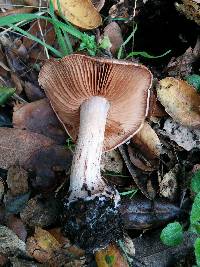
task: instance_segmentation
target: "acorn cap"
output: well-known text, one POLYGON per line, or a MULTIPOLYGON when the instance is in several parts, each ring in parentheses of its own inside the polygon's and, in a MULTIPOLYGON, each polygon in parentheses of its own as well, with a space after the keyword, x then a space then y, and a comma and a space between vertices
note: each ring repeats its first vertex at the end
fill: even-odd
POLYGON ((149 101, 149 95, 152 79, 152 73, 145 67, 135 63, 120 60, 91 57, 79 54, 74 54, 65 57, 60 60, 49 60, 43 67, 39 75, 39 83, 44 89, 56 114, 73 140, 76 140, 78 135, 80 114, 80 107, 83 102, 93 96, 101 96, 105 98, 109 101, 110 105, 107 118, 104 143, 104 151, 108 151, 117 147, 126 141, 139 131, 144 121, 148 111, 149 101))

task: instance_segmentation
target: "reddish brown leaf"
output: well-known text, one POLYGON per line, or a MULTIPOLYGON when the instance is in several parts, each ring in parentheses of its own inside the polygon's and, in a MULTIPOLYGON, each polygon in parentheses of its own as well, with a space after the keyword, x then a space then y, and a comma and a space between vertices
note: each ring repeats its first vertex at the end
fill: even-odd
POLYGON ((13 123, 15 128, 30 130, 32 132, 39 133, 51 138, 57 142, 58 144, 60 143, 64 143, 66 139, 66 134, 63 128, 58 120, 49 103, 47 99, 42 99, 31 103, 19 105, 15 107, 13 115, 13 123))
POLYGON ((47 147, 55 143, 54 142, 54 141, 42 135, 34 133, 27 131, 17 129, 7 128, 2 127, 1 129, 0 127, 0 168, 8 169, 11 165, 15 165, 17 161, 20 165, 22 165, 31 157, 33 153, 40 149, 44 147, 47 147))

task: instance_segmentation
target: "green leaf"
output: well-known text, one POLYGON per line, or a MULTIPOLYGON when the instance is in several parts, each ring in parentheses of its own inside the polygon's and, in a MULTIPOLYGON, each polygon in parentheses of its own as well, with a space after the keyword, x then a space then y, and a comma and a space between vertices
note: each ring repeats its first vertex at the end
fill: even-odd
POLYGON ((193 203, 191 212, 190 217, 190 222, 192 225, 196 225, 196 224, 200 223, 200 193, 198 193, 195 198, 193 203))
POLYGON ((105 49, 109 49, 112 45, 108 36, 104 36, 104 37, 101 41, 99 45, 99 48, 105 49))
POLYGON ((156 56, 151 55, 144 51, 135 51, 134 53, 134 51, 130 53, 129 54, 126 58, 126 59, 134 56, 141 56, 146 58, 153 59, 164 57, 166 55, 172 51, 170 50, 168 50, 168 51, 160 55, 156 56))
POLYGON ((111 266, 112 266, 115 260, 115 256, 113 255, 106 255, 105 258, 106 263, 111 266))
POLYGON ((197 266, 200 266, 200 238, 197 238, 194 245, 195 250, 195 254, 197 266))
POLYGON ((191 181, 191 190, 196 193, 199 193, 200 191, 200 170, 197 170, 193 175, 191 181))
POLYGON ((182 243, 183 239, 183 231, 182 227, 179 222, 172 222, 174 223, 169 223, 162 231, 160 236, 161 240, 165 245, 170 246, 176 246, 182 243))
POLYGON ((130 195, 130 198, 134 198, 133 197, 138 191, 138 189, 132 189, 134 190, 130 190, 125 192, 121 192, 120 194, 121 196, 125 196, 130 195))
POLYGON ((14 94, 15 90, 15 88, 0 87, 0 105, 4 105, 10 97, 14 94))
POLYGON ((200 75, 195 74, 188 76, 186 79, 186 81, 190 84, 196 89, 199 94, 200 92, 200 75))

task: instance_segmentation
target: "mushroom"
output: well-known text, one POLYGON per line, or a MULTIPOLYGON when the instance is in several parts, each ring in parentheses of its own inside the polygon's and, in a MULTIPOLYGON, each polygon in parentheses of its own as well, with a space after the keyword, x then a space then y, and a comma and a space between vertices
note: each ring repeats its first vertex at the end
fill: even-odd
POLYGON ((145 67, 135 63, 112 59, 100 58, 94 58, 79 54, 74 54, 58 60, 49 60, 42 68, 39 75, 39 83, 44 89, 56 114, 67 132, 76 142, 76 146, 71 169, 69 194, 64 201, 64 230, 71 239, 81 247, 89 251, 94 251, 101 247, 105 247, 108 243, 119 238, 123 234, 120 217, 118 210, 119 206, 120 196, 116 189, 108 185, 101 175, 100 168, 100 163, 102 151, 108 151, 114 149, 124 143, 140 130, 142 126, 148 111, 149 95, 152 79, 152 73, 145 67))

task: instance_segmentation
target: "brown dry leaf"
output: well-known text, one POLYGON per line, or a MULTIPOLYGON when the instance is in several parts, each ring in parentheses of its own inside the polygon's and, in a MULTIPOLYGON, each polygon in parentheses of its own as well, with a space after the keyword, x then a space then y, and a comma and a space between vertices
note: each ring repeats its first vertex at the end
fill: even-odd
POLYGON ((119 150, 129 171, 133 179, 137 186, 146 197, 150 199, 154 199, 157 191, 157 188, 152 187, 151 178, 149 175, 141 171, 133 165, 128 155, 128 152, 125 145, 119 147, 119 150))
POLYGON ((45 136, 27 131, 17 129, 1 127, 0 130, 0 168, 8 169, 11 165, 15 165, 17 161, 20 165, 22 165, 30 158, 33 153, 41 149, 42 148, 47 147, 54 144, 55 142, 49 138, 45 137, 45 136))
POLYGON ((36 133, 42 134, 54 140, 59 144, 63 144, 65 142, 66 138, 66 134, 51 107, 47 99, 43 99, 31 103, 25 104, 23 104, 15 106, 13 116, 13 123, 15 128, 29 130, 36 133))
MULTIPOLYGON (((30 25, 30 28, 28 32, 30 34, 37 37, 37 38, 41 38, 49 45, 53 46, 54 43, 56 39, 55 31, 54 30, 52 24, 44 20, 38 20, 34 22, 33 21, 30 25)), ((23 40, 23 45, 25 46, 29 53, 28 52, 29 58, 30 58, 34 60, 41 60, 43 61, 47 59, 47 55, 46 55, 44 47, 36 42, 26 37, 24 37, 23 40)))
POLYGON ((121 173, 123 169, 123 162, 119 152, 117 150, 113 150, 108 152, 107 152, 102 155, 101 162, 101 170, 104 171, 108 171, 116 173, 121 173))
POLYGON ((102 9, 105 3, 105 0, 92 0, 92 2, 95 8, 99 11, 102 9))
POLYGON ((168 114, 165 111, 164 107, 162 106, 158 100, 156 95, 155 92, 151 91, 149 106, 148 116, 147 117, 151 119, 153 118, 151 117, 156 117, 160 118, 165 116, 168 114))
POLYGON ((171 200, 174 200, 177 194, 178 187, 177 180, 177 176, 179 172, 179 167, 178 165, 174 165, 176 166, 172 169, 162 177, 162 180, 161 180, 159 185, 160 189, 160 195, 171 200))
POLYGON ((13 165, 15 166, 11 166, 8 170, 7 177, 7 184, 9 189, 12 196, 15 196, 27 193, 29 188, 28 187, 28 172, 26 171, 18 165, 13 165))
POLYGON ((176 5, 175 6, 178 11, 186 16, 186 18, 195 21, 199 26, 200 24, 200 5, 199 1, 191 0, 182 0, 182 4, 176 3, 176 5))
POLYGON ((36 227, 34 236, 29 238, 27 241, 27 251, 31 257, 35 258, 38 261, 42 263, 48 262, 51 258, 53 255, 54 251, 58 250, 61 246, 59 242, 47 231, 42 229, 43 228, 36 227))
POLYGON ((123 39, 121 29, 117 23, 115 22, 111 22, 111 23, 107 25, 104 29, 104 36, 107 36, 109 39, 112 45, 110 49, 111 53, 114 54, 115 54, 122 44, 123 43, 123 39))
POLYGON ((194 127, 200 127, 200 96, 197 92, 194 87, 190 85, 186 82, 182 80, 171 77, 167 77, 160 81, 157 87, 157 92, 158 98, 161 103, 165 108, 166 112, 175 120, 181 124, 185 126, 194 127))
MULTIPOLYGON (((99 13, 92 3, 91 0, 60 0, 60 3, 62 11, 65 17, 73 24, 81 28, 86 29, 92 29, 96 28, 101 25, 102 21, 101 17, 99 13)), ((54 0, 55 9, 59 9, 57 7, 57 0, 54 0)))
POLYGON ((49 232, 40 228, 36 228, 34 236, 29 238, 27 242, 27 250, 30 256, 31 256, 41 263, 48 263, 48 266, 55 267, 60 267, 64 266, 69 267, 79 267, 84 266, 85 260, 80 260, 79 257, 74 257, 74 254, 69 252, 67 248, 63 248, 59 241, 49 232))
POLYGON ((7 218, 7 227, 9 227, 21 240, 25 242, 26 241, 27 233, 25 226, 21 219, 17 217, 14 215, 9 215, 7 218))
POLYGON ((112 266, 119 267, 127 267, 129 266, 125 258, 122 254, 118 247, 114 244, 110 244, 109 246, 104 249, 100 250, 95 253, 95 259, 98 267, 108 267, 112 266))
POLYGON ((24 90, 29 101, 30 99, 31 103, 33 101, 39 100, 45 98, 45 94, 44 93, 39 86, 36 85, 30 82, 26 81, 25 80, 24 86, 24 90))
POLYGON ((131 145, 128 146, 128 150, 130 159, 133 164, 137 167, 145 171, 151 171, 158 167, 158 163, 161 151, 161 143, 156 133, 152 128, 147 122, 145 122, 142 128, 131 140, 131 145))

